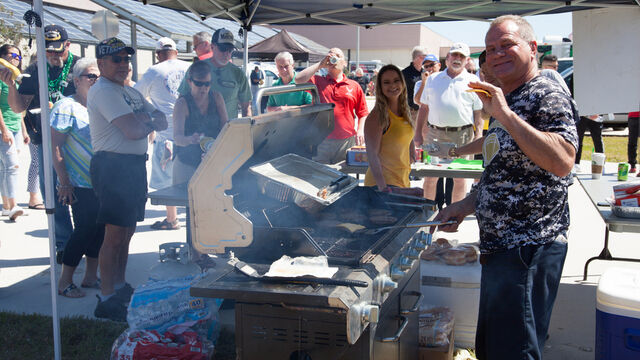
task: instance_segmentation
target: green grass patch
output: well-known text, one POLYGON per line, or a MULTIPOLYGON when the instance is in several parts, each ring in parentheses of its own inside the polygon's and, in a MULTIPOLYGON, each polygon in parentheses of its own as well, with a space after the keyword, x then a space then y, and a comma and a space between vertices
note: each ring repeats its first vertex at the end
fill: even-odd
MULTIPOLYGON (((627 150, 628 138, 625 136, 603 136, 604 148, 607 162, 613 162, 615 163, 628 161, 627 154, 627 150)), ((591 156, 593 147, 593 142, 590 136, 585 135, 583 139, 583 147, 581 156, 581 160, 591 160, 591 156)))
MULTIPOLYGON (((0 359, 54 359, 53 323, 51 316, 46 316, 34 314, 20 314, 5 312, 0 312, 0 333, 4 334, 0 338, 0 359)), ((112 344, 115 340, 127 327, 127 323, 119 323, 89 319, 85 317, 72 317, 60 319, 62 359, 86 360, 109 359, 112 344)))

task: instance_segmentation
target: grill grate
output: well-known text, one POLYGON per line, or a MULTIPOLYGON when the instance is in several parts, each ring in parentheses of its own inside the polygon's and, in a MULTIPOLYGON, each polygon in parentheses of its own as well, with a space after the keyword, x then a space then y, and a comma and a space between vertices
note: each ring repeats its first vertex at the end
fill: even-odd
POLYGON ((257 340, 272 341, 299 344, 311 344, 321 346, 325 346, 344 347, 348 345, 347 341, 347 337, 345 333, 333 333, 325 331, 311 331, 295 329, 289 329, 281 327, 275 327, 271 328, 267 327, 254 325, 252 326, 249 334, 252 339, 257 340))

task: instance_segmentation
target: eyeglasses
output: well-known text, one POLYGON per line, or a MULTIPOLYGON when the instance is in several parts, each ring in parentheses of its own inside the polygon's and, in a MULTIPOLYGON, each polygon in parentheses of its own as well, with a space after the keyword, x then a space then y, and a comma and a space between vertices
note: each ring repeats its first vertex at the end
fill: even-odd
POLYGON ((429 64, 426 64, 421 67, 426 70, 427 70, 434 67, 436 64, 437 63, 433 63, 429 64))
POLYGON ((22 60, 22 56, 20 54, 16 53, 9 53, 10 56, 14 59, 16 59, 20 61, 22 60))
POLYGON ((211 85, 211 81, 197 81, 192 78, 190 79, 193 84, 198 87, 208 87, 211 85))
POLYGON ((87 74, 83 74, 79 76, 82 77, 86 77, 90 80, 92 81, 96 81, 99 77, 99 75, 91 73, 87 74))
POLYGON ((124 61, 128 63, 131 62, 132 58, 131 56, 125 56, 111 55, 112 61, 117 64, 118 64, 124 61))

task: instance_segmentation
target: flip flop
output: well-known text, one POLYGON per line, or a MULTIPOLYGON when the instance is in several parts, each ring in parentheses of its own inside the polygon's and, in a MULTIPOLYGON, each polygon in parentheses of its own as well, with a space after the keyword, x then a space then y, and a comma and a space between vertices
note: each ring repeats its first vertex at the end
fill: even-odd
POLYGON ((86 284, 82 283, 81 286, 83 288, 96 289, 100 289, 101 283, 101 281, 102 280, 98 279, 92 284, 86 284))
POLYGON ((58 294, 69 298, 80 298, 85 296, 85 293, 78 289, 76 285, 72 283, 71 283, 63 290, 58 290, 58 294))
POLYGON ((45 208, 44 204, 40 203, 39 204, 33 205, 28 205, 28 208, 34 210, 45 210, 45 208))

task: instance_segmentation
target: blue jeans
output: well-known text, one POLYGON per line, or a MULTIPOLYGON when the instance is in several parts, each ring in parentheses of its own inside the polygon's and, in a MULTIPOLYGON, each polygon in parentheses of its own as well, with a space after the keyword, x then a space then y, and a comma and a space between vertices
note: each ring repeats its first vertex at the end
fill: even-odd
POLYGON ((480 302, 476 338, 476 355, 479 360, 492 360, 541 359, 553 306, 557 292, 567 251, 566 236, 560 235, 556 240, 544 245, 531 245, 490 254, 483 254, 481 258, 482 268, 480 302))
MULTIPOLYGON (((54 185, 53 187, 55 208, 54 218, 56 249, 59 250, 63 250, 73 231, 68 205, 62 205, 59 201, 57 191, 55 187, 55 183, 57 178, 56 172, 52 169, 54 185)), ((38 146, 39 172, 40 189, 43 200, 46 200, 45 191, 44 165, 43 152, 43 145, 38 146)))
POLYGON ((5 197, 15 199, 16 197, 16 192, 18 184, 18 169, 19 163, 17 145, 18 137, 16 132, 10 132, 13 139, 11 146, 0 139, 0 194, 5 197))

